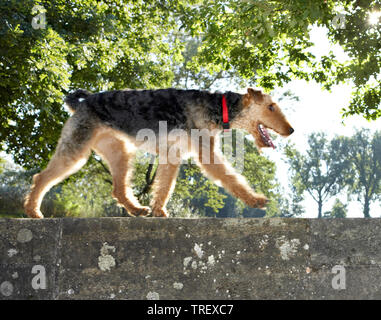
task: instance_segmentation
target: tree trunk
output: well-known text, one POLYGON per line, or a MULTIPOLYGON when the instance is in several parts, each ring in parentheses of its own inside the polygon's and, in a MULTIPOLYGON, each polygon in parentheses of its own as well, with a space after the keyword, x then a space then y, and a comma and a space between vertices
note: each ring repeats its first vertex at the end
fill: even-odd
POLYGON ((366 194, 365 196, 364 202, 364 206, 363 213, 365 218, 371 218, 370 213, 370 203, 369 198, 366 194))
POLYGON ((318 217, 319 219, 322 218, 322 207, 323 203, 322 205, 322 201, 323 200, 319 199, 318 204, 318 217))

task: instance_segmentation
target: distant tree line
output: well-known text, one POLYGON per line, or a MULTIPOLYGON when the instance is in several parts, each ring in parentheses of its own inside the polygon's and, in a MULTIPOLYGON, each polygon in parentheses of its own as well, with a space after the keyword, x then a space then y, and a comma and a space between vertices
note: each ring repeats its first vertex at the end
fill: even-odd
POLYGON ((346 206, 337 199, 331 212, 324 213, 324 205, 327 200, 340 194, 348 195, 346 199, 360 201, 365 219, 370 217, 370 206, 373 202, 378 203, 381 199, 381 132, 377 131, 373 136, 368 129, 358 130, 352 137, 337 136, 329 141, 324 133, 314 133, 310 135, 308 141, 309 147, 305 154, 302 154, 289 144, 285 150, 291 173, 291 183, 297 195, 309 194, 318 205, 318 218, 330 216, 335 217, 345 217, 346 206))

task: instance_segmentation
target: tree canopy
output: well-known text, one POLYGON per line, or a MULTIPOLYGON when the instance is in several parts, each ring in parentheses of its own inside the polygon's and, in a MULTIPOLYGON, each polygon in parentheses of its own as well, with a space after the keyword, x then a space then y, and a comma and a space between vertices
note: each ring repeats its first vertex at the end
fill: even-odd
POLYGON ((184 7, 183 23, 182 27, 193 35, 202 37, 203 41, 197 56, 194 60, 195 66, 205 66, 213 72, 229 69, 235 70, 244 78, 248 78, 260 87, 271 89, 295 79, 315 80, 329 90, 333 85, 345 82, 353 82, 353 98, 349 106, 343 106, 345 115, 361 114, 368 119, 375 119, 381 116, 381 79, 380 75, 381 61, 381 24, 380 17, 381 1, 341 0, 279 1, 240 1, 206 0, 198 5, 184 7), (349 57, 348 61, 341 61, 331 52, 327 52, 321 57, 314 56, 311 52, 312 43, 309 32, 312 26, 324 27, 331 43, 339 44, 349 57))

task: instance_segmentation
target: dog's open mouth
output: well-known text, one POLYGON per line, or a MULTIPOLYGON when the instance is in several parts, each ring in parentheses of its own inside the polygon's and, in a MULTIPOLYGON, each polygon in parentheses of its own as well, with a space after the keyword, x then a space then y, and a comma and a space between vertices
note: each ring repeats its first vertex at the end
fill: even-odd
POLYGON ((258 127, 258 132, 259 132, 263 142, 266 146, 271 147, 274 149, 275 149, 275 147, 270 137, 269 133, 266 128, 266 127, 261 124, 259 124, 258 127))

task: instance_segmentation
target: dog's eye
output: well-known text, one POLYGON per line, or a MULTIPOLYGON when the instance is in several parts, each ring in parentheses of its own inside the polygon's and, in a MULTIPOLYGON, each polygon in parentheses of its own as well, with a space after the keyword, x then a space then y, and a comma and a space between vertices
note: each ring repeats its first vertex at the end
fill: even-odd
POLYGON ((273 112, 275 109, 273 105, 269 105, 271 106, 268 106, 268 109, 273 112))

